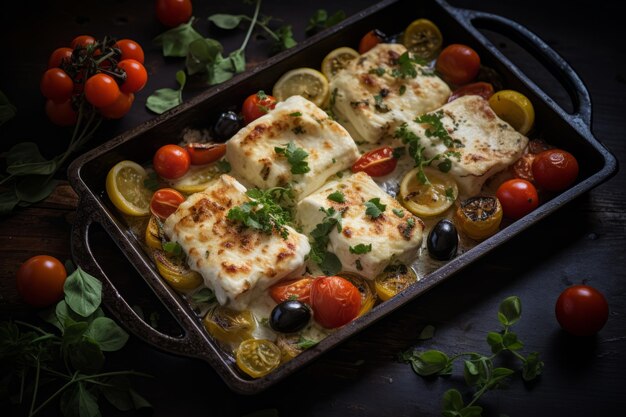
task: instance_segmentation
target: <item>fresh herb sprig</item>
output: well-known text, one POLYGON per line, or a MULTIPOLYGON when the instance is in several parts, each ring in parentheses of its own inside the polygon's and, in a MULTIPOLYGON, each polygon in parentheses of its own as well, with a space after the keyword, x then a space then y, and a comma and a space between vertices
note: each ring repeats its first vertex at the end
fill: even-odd
POLYGON ((407 51, 400 55, 397 61, 397 68, 393 68, 391 71, 391 75, 396 78, 400 78, 404 79, 417 77, 418 73, 418 69, 420 75, 425 75, 429 76, 435 74, 426 67, 427 62, 417 56, 413 56, 407 51), (418 64, 419 68, 415 68, 418 64))
POLYGON ((349 252, 352 254, 364 254, 368 253, 372 251, 372 244, 357 244, 357 245, 349 247, 349 252))
POLYGON ((317 264, 324 273, 328 275, 334 275, 341 271, 342 265, 340 260, 335 254, 328 251, 328 245, 330 241, 329 234, 336 228, 337 232, 341 232, 342 228, 342 212, 338 211, 331 207, 327 209, 323 208, 319 208, 325 215, 321 223, 316 226, 314 230, 310 233, 311 241, 311 249, 309 255, 310 259, 317 264))
POLYGON ((308 24, 304 32, 309 36, 323 29, 331 27, 345 19, 346 15, 344 11, 340 10, 331 15, 324 9, 318 9, 309 20, 308 24))
POLYGON ((466 383, 475 389, 472 399, 468 404, 464 403, 461 393, 455 389, 450 389, 444 393, 442 415, 454 417, 482 417, 482 407, 474 404, 488 391, 499 388, 509 376, 513 375, 517 371, 504 367, 496 367, 493 360, 504 352, 508 352, 522 363, 521 376, 526 381, 531 381, 541 374, 544 366, 537 352, 533 352, 524 357, 519 351, 523 348, 523 344, 510 329, 520 318, 522 310, 520 298, 512 295, 501 302, 497 316, 504 329, 498 332, 488 332, 486 340, 491 349, 492 355, 485 355, 475 352, 466 352, 450 356, 443 352, 436 350, 430 350, 422 352, 410 350, 399 355, 401 360, 411 364, 413 370, 420 376, 443 375, 448 375, 452 373, 453 363, 458 360, 463 359, 463 372, 466 383))
POLYGON ((288 239, 289 231, 285 226, 291 222, 292 216, 289 209, 283 207, 279 204, 288 205, 292 200, 292 192, 290 188, 275 187, 265 191, 258 189, 250 189, 246 193, 251 200, 235 207, 231 208, 227 214, 227 218, 232 221, 239 222, 247 227, 258 230, 266 234, 279 233, 283 239, 288 239))
POLYGON ((293 141, 288 143, 285 147, 274 147, 275 154, 284 155, 291 166, 291 174, 304 174, 310 172, 310 168, 306 160, 309 154, 302 148, 298 148, 293 141))
POLYGON ((365 214, 373 219, 377 219, 383 214, 386 209, 386 205, 381 203, 379 198, 373 198, 364 203, 364 205, 366 208, 365 214))

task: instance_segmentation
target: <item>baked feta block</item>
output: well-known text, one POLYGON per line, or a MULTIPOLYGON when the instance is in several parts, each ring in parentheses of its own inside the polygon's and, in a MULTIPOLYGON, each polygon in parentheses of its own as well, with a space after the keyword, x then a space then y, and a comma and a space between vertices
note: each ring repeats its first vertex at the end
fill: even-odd
POLYGON ((343 127, 328 117, 326 113, 311 102, 300 96, 293 96, 282 102, 278 103, 272 111, 247 125, 228 141, 226 156, 232 167, 232 174, 257 187, 264 189, 291 184, 297 199, 307 195, 319 187, 332 175, 351 166, 360 155, 354 141, 343 127), (293 166, 285 152, 276 148, 287 149, 290 143, 295 149, 300 148, 308 155, 302 161, 308 165, 309 171, 304 173, 293 173, 293 166))
POLYGON ((229 210, 250 200, 244 186, 228 175, 223 175, 202 192, 190 195, 164 223, 163 228, 165 234, 171 241, 179 243, 187 257, 189 267, 202 275, 205 285, 214 292, 219 303, 238 310, 243 310, 268 287, 284 278, 301 274, 304 270, 305 256, 311 251, 307 237, 286 226, 288 233, 285 239, 278 233, 266 234, 231 221, 227 219, 229 210))
POLYGON ((449 157, 451 164, 450 173, 456 180, 461 198, 477 195, 487 179, 511 165, 520 158, 528 143, 528 138, 517 131, 495 114, 488 102, 479 96, 472 95, 459 98, 430 113, 440 120, 450 139, 447 144, 439 137, 428 134, 427 130, 432 130, 433 126, 427 123, 409 122, 406 127, 419 137, 427 158, 431 158, 438 154, 452 152, 449 157))
POLYGON ((342 213, 341 228, 340 232, 334 227, 329 235, 328 251, 335 254, 342 263, 342 272, 354 272, 370 280, 376 278, 392 260, 409 261, 416 256, 423 237, 424 223, 405 209, 394 199, 386 193, 365 173, 360 172, 350 176, 327 183, 319 190, 301 200, 297 207, 297 219, 302 226, 303 232, 309 235, 316 226, 323 221, 325 214, 321 209, 333 208, 342 213), (373 199, 379 199, 379 204, 384 205, 384 210, 375 218, 366 213, 368 207, 366 203, 373 199), (328 199, 329 195, 339 192, 344 198, 342 203, 328 199), (357 253, 359 244, 372 249, 364 253, 357 253))
POLYGON ((413 119, 419 115, 438 108, 446 102, 451 92, 446 83, 434 74, 430 68, 413 63, 399 58, 408 50, 401 44, 379 44, 359 58, 352 60, 348 66, 331 79, 330 90, 334 98, 333 110, 339 122, 345 126, 355 140, 373 143, 379 141, 399 124, 413 119), (408 72, 411 68, 415 71, 412 75, 408 72))

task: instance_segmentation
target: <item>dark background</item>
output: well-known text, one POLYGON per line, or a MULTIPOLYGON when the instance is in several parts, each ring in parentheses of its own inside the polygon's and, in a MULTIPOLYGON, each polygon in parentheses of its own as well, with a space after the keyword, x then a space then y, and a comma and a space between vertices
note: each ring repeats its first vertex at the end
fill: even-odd
MULTIPOLYGON (((545 362, 545 372, 537 382, 525 385, 516 374, 506 389, 490 392, 480 400, 487 416, 606 416, 621 415, 626 406, 626 308, 625 215, 626 179, 621 172, 614 179, 572 202, 452 278, 330 352, 317 361, 262 394, 247 397, 233 394, 206 363, 162 353, 133 337, 123 351, 110 355, 109 369, 131 368, 155 375, 152 379, 135 379, 135 386, 154 406, 154 416, 237 416, 268 408, 277 408, 279 416, 440 416, 442 394, 452 386, 469 395, 458 367, 450 378, 424 379, 414 374, 408 365, 396 362, 396 354, 414 345, 422 349, 437 348, 449 353, 473 350, 487 353, 486 332, 499 329, 496 314, 500 301, 511 294, 521 297, 524 315, 515 329, 525 344, 524 352, 540 351, 545 362), (612 310, 607 325, 595 338, 573 338, 561 331, 554 316, 554 304, 561 291, 573 283, 588 283, 604 293, 612 310), (427 323, 436 327, 435 338, 418 342, 420 331, 427 323)), ((146 97, 157 88, 175 86, 174 73, 182 67, 181 60, 165 59, 150 41, 163 30, 154 17, 151 1, 53 1, 37 4, 22 2, 3 10, 0 19, 2 62, 0 66, 0 88, 18 108, 18 117, 0 128, 0 153, 22 139, 37 141, 49 157, 65 147, 67 132, 46 122, 38 83, 50 53, 80 34, 134 38, 144 46, 149 79, 147 87, 138 94, 131 113, 119 122, 109 123, 87 147, 92 147, 155 116, 142 107, 146 97)), ((573 66, 588 87, 593 101, 593 133, 622 161, 626 155, 625 132, 626 63, 625 32, 618 3, 591 2, 503 1, 492 0, 477 2, 455 0, 452 5, 495 13, 519 22, 541 37, 573 66)), ((32 207, 0 219, 0 313, 4 318, 30 314, 17 297, 13 284, 16 269, 24 259, 43 252, 65 259, 69 256, 69 233, 73 210, 51 203, 32 207)), ((303 40, 307 19, 319 8, 351 14, 376 2, 339 0, 308 2, 265 1, 261 11, 293 25, 296 40, 303 40)), ((565 108, 572 108, 561 88, 532 60, 507 40, 488 34, 508 56, 565 108)), ((252 7, 236 2, 194 2, 194 15, 202 19, 215 12, 252 13, 252 7)), ((227 52, 238 47, 245 30, 229 32, 211 30, 210 35, 222 41, 227 52)), ((268 56, 269 43, 255 38, 247 50, 249 67, 268 56)), ((186 100, 194 94, 193 89, 185 92, 186 100)), ((200 33, 207 33, 208 25, 202 24, 200 33)), ((115 412, 105 408, 105 416, 115 412)))

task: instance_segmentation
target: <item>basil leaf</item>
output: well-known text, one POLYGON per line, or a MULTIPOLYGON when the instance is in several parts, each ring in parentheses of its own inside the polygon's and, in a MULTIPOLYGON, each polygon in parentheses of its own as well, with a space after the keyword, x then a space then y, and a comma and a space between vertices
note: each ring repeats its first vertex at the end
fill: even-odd
POLYGON ((188 23, 182 24, 175 28, 169 30, 156 37, 153 41, 158 45, 162 45, 162 52, 165 57, 185 57, 188 53, 190 44, 194 41, 204 37, 193 28, 192 24, 195 19, 193 16, 188 23))
POLYGON ((39 313, 39 317, 48 323, 52 325, 62 332, 63 332, 64 328, 64 326, 57 317, 56 312, 54 308, 49 308, 39 313))
POLYGON ((538 352, 531 352, 526 358, 523 364, 522 371, 522 376, 525 381, 530 381, 534 379, 541 374, 544 367, 544 362, 540 360, 538 352))
POLYGON ((18 204, 19 200, 15 191, 16 190, 8 190, 0 193, 0 215, 6 214, 10 213, 17 204, 18 204))
POLYGON ((6 122, 16 116, 16 106, 12 105, 4 93, 0 90, 0 127, 6 122))
POLYGON ((501 323, 505 326, 511 326, 519 320, 521 316, 521 304, 520 299, 516 296, 511 296, 502 301, 499 308, 498 314, 498 318, 501 323))
POLYGON ((322 262, 319 266, 326 275, 335 275, 341 271, 342 267, 341 261, 339 259, 335 254, 327 251, 322 262))
POLYGON ((246 62, 244 50, 238 49, 231 53, 227 59, 231 61, 233 69, 234 69, 235 73, 241 73, 245 71, 246 62))
POLYGON ((107 385, 98 385, 99 390, 103 395, 107 401, 117 409, 121 411, 127 411, 135 409, 133 401, 130 394, 130 383, 127 377, 121 376, 116 376, 118 377, 103 378, 102 382, 107 385))
POLYGON ((449 372, 451 364, 449 357, 443 352, 435 350, 429 350, 419 354, 411 360, 411 364, 414 371, 421 376, 426 376, 438 374, 444 374, 449 372))
POLYGON ((479 379, 479 374, 478 369, 476 365, 473 361, 469 360, 464 360, 464 377, 466 382, 468 386, 472 386, 476 385, 479 379))
POLYGON ((129 337, 127 333, 111 319, 106 317, 99 317, 92 321, 84 334, 97 343, 102 351, 116 351, 121 349, 126 343, 129 337))
POLYGON ((434 336, 435 331, 435 327, 431 325, 426 325, 422 330, 418 336, 418 340, 428 340, 433 338, 434 336))
POLYGON ((487 342, 490 346, 492 351, 492 353, 497 353, 503 350, 504 348, 502 335, 500 333, 494 332, 489 332, 487 336, 487 342))
POLYGON ((82 382, 78 382, 78 405, 80 417, 102 417, 97 403, 97 399, 85 386, 82 382))
POLYGON ((98 344, 88 339, 84 339, 80 342, 69 346, 68 353, 69 358, 72 365, 75 369, 84 373, 94 373, 100 371, 104 364, 105 358, 98 344))
POLYGON ((215 24, 218 28, 229 30, 236 28, 240 23, 243 17, 243 16, 239 15, 221 14, 215 14, 208 17, 208 20, 215 24))
POLYGON ((100 281, 78 267, 76 271, 67 277, 64 285, 65 301, 70 308, 76 313, 83 317, 87 317, 96 311, 101 302, 102 289, 102 285, 100 281))
POLYGON ((289 49, 297 45, 297 43, 293 37, 292 29, 292 25, 286 25, 278 28, 275 33, 279 39, 276 41, 275 48, 279 51, 281 51, 289 49))
POLYGON ((460 417, 482 417, 482 407, 478 406, 469 406, 460 410, 459 413, 460 417))
POLYGON ((184 71, 181 70, 176 73, 176 79, 180 86, 177 90, 169 88, 158 89, 151 95, 147 98, 146 105, 147 108, 155 113, 160 114, 177 106, 182 103, 182 91, 186 83, 186 76, 184 71))
POLYGON ((523 348, 523 344, 518 338, 516 334, 511 332, 509 332, 503 335, 503 345, 508 349, 514 351, 519 350, 523 348))
POLYGON ((205 303, 212 303, 216 301, 216 297, 213 291, 208 288, 202 288, 201 290, 195 293, 191 296, 191 301, 198 304, 205 303))
POLYGON ((47 176, 37 175, 27 175, 15 184, 15 194, 19 200, 29 203, 35 203, 45 199, 53 192, 59 181, 51 179, 47 176))
POLYGON ((443 398, 443 411, 460 411, 464 407, 464 403, 461 394, 458 390, 454 389, 449 389, 444 393, 443 398))
POLYGON ((217 57, 220 56, 223 50, 221 43, 213 39, 207 38, 201 38, 190 43, 185 63, 188 75, 208 72, 208 66, 213 65, 216 61, 217 57))
POLYGON ((84 322, 75 322, 70 324, 66 324, 63 334, 63 346, 66 347, 70 345, 77 344, 83 340, 83 336, 88 328, 88 324, 84 322))
POLYGON ((152 406, 144 397, 139 394, 133 389, 131 388, 129 391, 133 404, 133 405, 135 409, 152 408, 152 406))
POLYGON ((31 174, 48 175, 56 171, 57 163, 55 159, 48 161, 42 156, 37 145, 32 142, 23 142, 15 145, 7 152, 6 156, 7 172, 14 175, 26 175, 31 174))

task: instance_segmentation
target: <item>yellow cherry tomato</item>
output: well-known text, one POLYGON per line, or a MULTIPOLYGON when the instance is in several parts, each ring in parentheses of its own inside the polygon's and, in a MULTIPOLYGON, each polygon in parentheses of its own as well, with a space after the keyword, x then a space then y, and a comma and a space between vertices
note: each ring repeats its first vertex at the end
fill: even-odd
POLYGON ((153 193, 144 186, 144 180, 148 177, 145 169, 133 161, 126 160, 118 163, 109 171, 106 180, 106 191, 112 203, 123 213, 132 216, 145 216, 150 214, 149 205, 153 193))
POLYGON ((236 363, 241 370, 253 378, 259 378, 266 375, 278 367, 281 361, 282 354, 280 349, 271 341, 263 339, 249 339, 242 342, 236 352, 236 363))
POLYGON ((182 257, 172 256, 162 250, 154 250, 153 255, 157 268, 161 276, 174 288, 181 291, 194 289, 201 285, 203 280, 199 273, 190 269, 185 263, 182 257))
POLYGON ((161 233, 155 216, 151 216, 151 217, 146 228, 145 235, 145 242, 148 247, 155 249, 162 249, 161 233))
POLYGON ((428 217, 439 215, 445 211, 451 206, 458 196, 458 188, 456 183, 452 176, 430 167, 424 167, 424 173, 428 179, 428 183, 422 183, 418 177, 419 168, 415 168, 405 175, 400 186, 400 202, 410 211, 417 216, 428 217))
POLYGON ((203 320, 203 322, 207 330, 217 341, 226 346, 234 348, 243 341, 252 338, 252 333, 256 327, 256 322, 250 311, 238 311, 222 306, 217 305, 209 310, 203 320))
POLYGON ((299 95, 309 100, 321 108, 326 101, 329 95, 329 85, 326 76, 317 70, 310 68, 297 68, 286 73, 277 81, 273 88, 273 95, 277 100, 282 101, 286 100, 289 96, 299 95))
POLYGON ((402 39, 402 42, 405 47, 416 55, 424 59, 430 59, 434 58, 442 46, 443 40, 442 35, 438 27, 430 20, 421 18, 414 21, 405 29, 402 39))
POLYGON ((376 277, 375 282, 375 287, 377 295, 382 301, 386 301, 405 289, 417 281, 417 275, 413 269, 403 264, 389 265, 381 274, 376 277))
POLYGON ((528 98, 519 92, 511 90, 502 90, 495 93, 489 100, 489 104, 498 117, 510 124, 512 127, 525 136, 530 131, 533 126, 535 117, 534 107, 528 98))
POLYGON ((360 56, 358 52, 351 48, 347 47, 340 47, 327 54, 323 61, 321 66, 322 72, 329 80, 341 70, 347 67, 350 62, 360 56))
POLYGON ((498 231, 502 219, 503 213, 502 206, 497 198, 493 196, 477 196, 464 201, 460 204, 455 213, 455 222, 459 230, 471 239, 478 240, 483 240, 494 234, 498 231))

